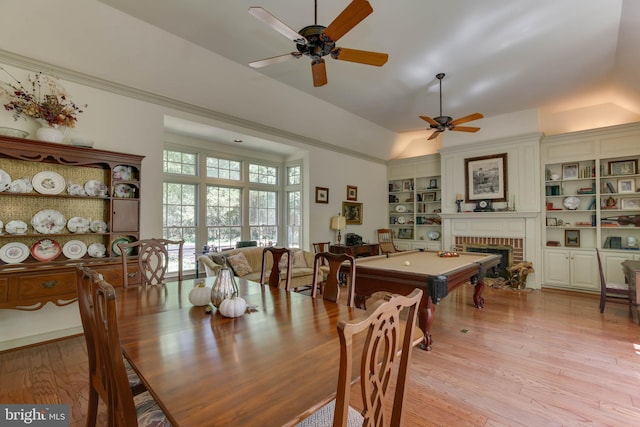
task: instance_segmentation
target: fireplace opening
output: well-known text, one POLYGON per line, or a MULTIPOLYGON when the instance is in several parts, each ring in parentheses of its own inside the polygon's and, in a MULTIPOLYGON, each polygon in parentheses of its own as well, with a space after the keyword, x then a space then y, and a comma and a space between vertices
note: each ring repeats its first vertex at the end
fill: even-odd
POLYGON ((486 271, 486 277, 503 277, 508 276, 507 270, 513 263, 513 247, 509 245, 495 245, 487 244, 465 243, 463 245, 463 251, 467 252, 484 253, 501 255, 501 260, 497 267, 492 270, 494 271, 486 271))

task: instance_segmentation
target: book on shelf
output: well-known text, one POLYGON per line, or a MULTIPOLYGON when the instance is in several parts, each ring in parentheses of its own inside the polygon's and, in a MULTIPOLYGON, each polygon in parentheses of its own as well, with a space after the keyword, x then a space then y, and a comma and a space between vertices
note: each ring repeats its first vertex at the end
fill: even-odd
POLYGON ((591 201, 587 209, 588 210, 594 210, 596 205, 596 199, 594 196, 591 201))
POLYGON ((607 188, 608 189, 610 193, 616 193, 616 189, 614 187, 611 182, 607 182, 606 184, 607 188))

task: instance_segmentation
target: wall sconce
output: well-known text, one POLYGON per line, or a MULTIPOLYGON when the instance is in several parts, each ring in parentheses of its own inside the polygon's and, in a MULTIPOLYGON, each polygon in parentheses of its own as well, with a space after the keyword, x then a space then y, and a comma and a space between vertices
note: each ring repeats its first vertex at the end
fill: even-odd
POLYGON ((346 219, 344 216, 338 215, 339 216, 335 216, 331 217, 330 228, 335 231, 338 231, 337 242, 338 245, 342 244, 341 243, 341 230, 347 229, 346 228, 346 219))

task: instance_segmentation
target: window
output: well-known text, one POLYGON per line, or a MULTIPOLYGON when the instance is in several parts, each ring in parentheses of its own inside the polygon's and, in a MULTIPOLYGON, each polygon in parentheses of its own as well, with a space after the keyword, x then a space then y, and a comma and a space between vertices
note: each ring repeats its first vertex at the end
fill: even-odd
POLYGON ((301 247, 301 176, 302 170, 300 164, 286 167, 286 179, 282 179, 284 170, 276 164, 238 159, 230 155, 223 157, 207 152, 190 152, 184 148, 165 148, 163 155, 164 184, 163 205, 163 235, 168 238, 185 240, 183 267, 185 271, 195 269, 195 256, 205 244, 220 250, 234 247, 238 240, 257 240, 260 245, 277 244, 293 247, 301 247), (280 212, 284 207, 286 214, 280 212))

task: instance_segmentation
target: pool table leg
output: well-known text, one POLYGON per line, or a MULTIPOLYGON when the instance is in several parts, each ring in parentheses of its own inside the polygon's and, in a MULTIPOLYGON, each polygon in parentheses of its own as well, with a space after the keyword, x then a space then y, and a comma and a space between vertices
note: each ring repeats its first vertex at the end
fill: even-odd
POLYGON ((478 308, 482 309, 484 306, 484 299, 482 295, 484 288, 484 281, 476 278, 471 282, 474 286, 474 290, 473 299, 475 307, 478 308))
POLYGON ((434 317, 435 307, 430 296, 427 299, 427 303, 425 307, 422 308, 419 316, 418 317, 419 326, 424 333, 424 339, 420 346, 421 350, 430 351, 432 347, 433 340, 430 332, 434 317))

